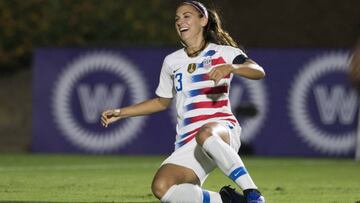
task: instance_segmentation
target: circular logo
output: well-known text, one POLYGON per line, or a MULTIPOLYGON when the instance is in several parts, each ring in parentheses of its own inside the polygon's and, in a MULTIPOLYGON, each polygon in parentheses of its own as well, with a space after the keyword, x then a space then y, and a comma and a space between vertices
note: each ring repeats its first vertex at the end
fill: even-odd
POLYGON ((241 141, 245 143, 250 143, 256 136, 256 135, 263 125, 266 117, 267 111, 267 93, 265 90, 264 80, 251 80, 239 77, 234 77, 231 85, 230 94, 230 101, 232 105, 232 108, 234 108, 242 103, 252 104, 256 109, 257 114, 253 117, 247 118, 243 120, 240 118, 239 122, 240 122, 243 129, 241 136, 241 141), (243 95, 236 94, 236 90, 237 92, 241 87, 245 86, 245 91, 243 90, 240 92, 245 92, 241 94, 243 95), (234 101, 242 101, 238 104, 234 101))
MULTIPOLYGON (((71 63, 65 67, 55 84, 52 105, 54 118, 57 125, 65 137, 75 145, 89 152, 100 153, 110 152, 120 148, 135 138, 143 125, 146 117, 137 117, 125 119, 121 125, 112 130, 108 129, 97 132, 86 127, 77 120, 74 112, 71 100, 73 100, 72 95, 79 80, 90 74, 105 72, 114 75, 125 83, 129 90, 129 96, 132 103, 138 103, 147 99, 147 89, 143 78, 135 65, 125 58, 118 54, 102 51, 104 52, 94 52, 86 54, 76 59, 71 63)), ((98 124, 100 127, 100 113, 98 116, 99 120, 98 124)))
MULTIPOLYGON (((311 110, 309 110, 309 100, 311 100, 310 94, 314 88, 316 93, 315 83, 320 79, 331 74, 339 75, 339 74, 346 74, 348 65, 348 53, 330 53, 316 58, 308 63, 297 76, 295 81, 290 91, 289 107, 291 120, 296 129, 299 133, 300 137, 312 147, 317 150, 323 153, 338 155, 349 153, 354 149, 355 137, 355 130, 348 130, 345 132, 334 133, 335 131, 330 132, 319 127, 311 116, 311 110)), ((329 111, 323 111, 328 114, 332 112, 337 105, 345 105, 341 102, 338 102, 329 107, 330 96, 327 101, 325 96, 321 103, 318 102, 317 109, 322 108, 329 111)), ((318 95, 325 95, 325 90, 321 92, 318 87, 318 95)), ((325 123, 330 123, 332 120, 327 119, 325 123)), ((338 93, 339 88, 335 87, 338 93)))

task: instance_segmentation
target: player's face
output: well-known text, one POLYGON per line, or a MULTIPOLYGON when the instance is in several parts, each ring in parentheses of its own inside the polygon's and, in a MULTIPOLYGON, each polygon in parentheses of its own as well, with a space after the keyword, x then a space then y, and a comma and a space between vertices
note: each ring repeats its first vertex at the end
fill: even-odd
POLYGON ((175 23, 175 27, 178 34, 183 42, 188 46, 192 43, 200 41, 201 42, 203 38, 203 27, 205 27, 207 20, 206 18, 201 16, 199 12, 193 6, 189 5, 182 5, 176 10, 175 23))

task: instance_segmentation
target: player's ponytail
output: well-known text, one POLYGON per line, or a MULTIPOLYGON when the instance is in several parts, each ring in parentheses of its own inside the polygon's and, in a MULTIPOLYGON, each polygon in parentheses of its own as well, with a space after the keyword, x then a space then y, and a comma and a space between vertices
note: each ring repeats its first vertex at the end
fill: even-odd
POLYGON ((229 34, 229 33, 222 28, 222 24, 220 19, 219 16, 215 10, 207 9, 209 15, 208 18, 208 23, 205 28, 204 31, 204 36, 206 41, 221 45, 228 45, 234 47, 239 47, 238 45, 229 34))

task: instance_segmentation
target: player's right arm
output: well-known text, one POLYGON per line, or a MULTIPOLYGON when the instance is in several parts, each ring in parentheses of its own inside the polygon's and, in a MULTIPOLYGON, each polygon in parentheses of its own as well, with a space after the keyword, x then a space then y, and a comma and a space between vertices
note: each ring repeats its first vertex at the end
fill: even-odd
POLYGON ((154 113, 162 111, 166 109, 170 106, 172 98, 171 98, 155 97, 157 98, 150 99, 140 103, 121 108, 117 109, 110 109, 103 112, 101 118, 101 122, 104 127, 106 127, 110 124, 121 119, 129 117, 140 116, 148 115, 154 113))

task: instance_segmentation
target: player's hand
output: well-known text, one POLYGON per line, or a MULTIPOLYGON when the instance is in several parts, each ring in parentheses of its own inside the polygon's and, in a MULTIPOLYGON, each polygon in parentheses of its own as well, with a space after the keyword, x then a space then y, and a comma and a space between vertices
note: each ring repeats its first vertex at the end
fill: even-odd
POLYGON ((119 109, 109 109, 111 110, 107 110, 102 113, 101 120, 101 124, 105 127, 106 127, 110 124, 120 119, 121 119, 121 110, 119 109))
POLYGON ((209 77, 210 80, 214 80, 216 86, 219 82, 219 81, 231 73, 233 69, 232 65, 226 64, 224 65, 222 65, 215 67, 208 73, 209 77))

